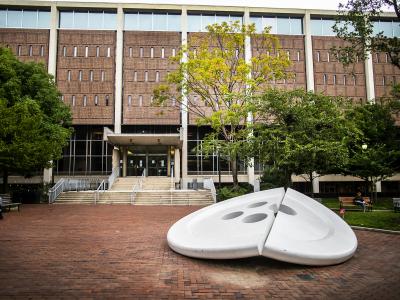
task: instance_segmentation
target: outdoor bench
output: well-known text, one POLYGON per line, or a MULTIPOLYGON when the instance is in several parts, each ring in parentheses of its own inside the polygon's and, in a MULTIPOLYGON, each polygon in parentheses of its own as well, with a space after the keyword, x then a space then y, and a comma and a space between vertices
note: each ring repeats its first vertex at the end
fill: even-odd
POLYGON ((11 210, 11 208, 17 207, 17 208, 19 212, 21 203, 13 203, 11 200, 11 196, 6 194, 5 194, 0 195, 0 197, 3 199, 0 201, 1 205, 1 210, 4 211, 6 210, 9 211, 11 210))
MULTIPOLYGON (((353 202, 354 197, 339 197, 340 209, 363 210, 363 209, 360 205, 354 204, 354 200, 353 202)), ((372 211, 373 206, 371 201, 369 197, 363 197, 365 203, 365 207, 364 212, 365 210, 369 211, 372 211)))
POLYGON ((400 198, 393 198, 393 208, 396 213, 397 211, 400 212, 400 198))

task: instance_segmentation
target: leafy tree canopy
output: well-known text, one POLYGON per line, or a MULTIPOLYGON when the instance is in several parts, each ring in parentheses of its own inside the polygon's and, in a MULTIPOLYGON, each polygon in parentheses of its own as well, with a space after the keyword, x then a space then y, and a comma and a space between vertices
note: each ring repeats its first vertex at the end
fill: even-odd
POLYGON ((47 73, 43 65, 31 62, 25 63, 18 61, 9 48, 0 48, 0 169, 3 176, 3 182, 6 187, 8 173, 13 172, 28 176, 45 167, 50 167, 50 161, 59 159, 62 149, 67 143, 71 133, 71 114, 69 108, 60 100, 60 96, 52 76, 47 73))
MULTIPOLYGON (((359 58, 365 59, 368 52, 384 52, 388 54, 393 65, 400 69, 400 42, 399 37, 385 36, 383 32, 376 33, 374 30, 374 22, 382 15, 385 8, 395 11, 397 17, 393 18, 398 22, 400 21, 400 2, 397 0, 350 0, 345 4, 339 4, 339 14, 335 26, 333 28, 338 37, 348 42, 347 46, 331 48, 342 63, 346 65, 353 64, 359 58)), ((399 32, 400 28, 396 30, 399 32)))

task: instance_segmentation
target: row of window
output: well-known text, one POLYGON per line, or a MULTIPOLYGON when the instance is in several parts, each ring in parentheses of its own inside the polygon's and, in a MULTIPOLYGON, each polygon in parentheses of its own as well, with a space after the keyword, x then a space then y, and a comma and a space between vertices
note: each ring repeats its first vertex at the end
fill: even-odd
MULTIPOLYGON (((164 47, 161 47, 159 54, 158 52, 157 54, 153 46, 150 48, 150 52, 149 54, 150 58, 158 57, 162 58, 166 58, 166 52, 164 47)), ((142 46, 141 48, 140 46, 139 51, 137 56, 140 57, 145 57, 145 50, 142 46)), ((129 47, 128 50, 128 54, 127 52, 128 57, 134 57, 134 49, 133 47, 129 47)), ((176 56, 176 50, 177 49, 173 48, 171 50, 171 55, 172 57, 176 56)))
MULTIPOLYGON (((152 81, 149 77, 149 71, 144 71, 143 73, 143 77, 139 77, 139 75, 138 71, 133 71, 132 75, 132 81, 137 82, 143 81, 145 82, 152 81)), ((159 82, 163 80, 162 79, 159 71, 155 71, 155 76, 153 77, 155 82, 159 82)))
MULTIPOLYGON (((28 56, 32 56, 36 55, 43 56, 45 55, 45 49, 44 45, 28 45, 27 48, 27 53, 24 53, 23 49, 24 51, 25 46, 21 45, 17 45, 16 50, 16 55, 19 56, 27 55, 28 56)), ((9 48, 9 45, 6 45, 7 48, 9 48)))
MULTIPOLYGON (((85 46, 84 51, 84 53, 79 53, 78 47, 77 46, 73 46, 72 56, 75 57, 89 57, 89 46, 85 46)), ((103 56, 106 57, 112 57, 112 52, 111 47, 107 47, 105 52, 103 56)), ((98 57, 102 56, 101 53, 101 48, 103 47, 97 46, 96 47, 95 56, 98 57)), ((62 54, 65 58, 66 57, 68 53, 67 51, 67 47, 65 46, 63 46, 62 50, 62 54)))
POLYGON ((59 28, 66 29, 96 29, 115 30, 117 23, 116 12, 96 11, 74 11, 60 11, 59 28))
MULTIPOLYGON (((339 76, 335 74, 335 75, 332 76, 332 84, 335 85, 340 85, 338 84, 345 85, 350 85, 354 86, 357 84, 357 80, 356 75, 350 75, 352 76, 346 75, 342 75, 341 77, 342 79, 340 83, 339 80, 339 76)), ((329 78, 327 74, 323 74, 323 84, 326 85, 328 84, 328 80, 329 78)))
MULTIPOLYGON (((136 100, 134 98, 132 95, 128 95, 127 98, 127 103, 128 107, 135 106, 138 106, 140 107, 144 105, 145 101, 144 96, 142 95, 138 95, 136 100), (136 105, 135 105, 135 101, 136 103, 136 105)), ((176 99, 172 97, 170 106, 176 106, 176 99)), ((151 105, 153 102, 153 96, 149 96, 149 104, 151 105)))
POLYGON ((255 24, 257 32, 261 32, 267 27, 271 28, 270 29, 269 33, 273 34, 296 35, 302 35, 303 33, 302 18, 298 17, 287 17, 265 16, 255 16, 250 18, 251 22, 255 24))
MULTIPOLYGON (((100 98, 98 95, 94 95, 93 99, 90 98, 93 98, 86 95, 83 95, 82 98, 82 106, 86 107, 87 106, 92 106, 90 105, 99 106, 100 104, 100 98), (92 103, 91 105, 92 101, 93 100, 93 105, 92 103)), ((72 100, 70 102, 72 106, 76 106, 78 98, 74 95, 72 95, 70 100, 72 100)), ((109 106, 110 104, 110 99, 109 95, 105 95, 104 98, 104 104, 105 106, 109 106)), ((64 103, 65 102, 65 98, 63 94, 61 97, 61 99, 64 103)))
POLYGON ((9 9, 0 9, 0 28, 25 28, 42 29, 46 29, 50 28, 50 13, 49 11, 30 9, 9 9))
MULTIPOLYGON (((94 70, 89 70, 88 72, 88 76, 86 80, 88 80, 91 82, 95 81, 94 77, 95 73, 94 70)), ((78 70, 77 73, 77 80, 80 81, 85 81, 84 76, 84 71, 82 70, 78 70)), ((100 77, 99 77, 102 82, 106 81, 106 73, 104 70, 100 70, 100 77)), ((66 75, 67 81, 71 81, 75 79, 73 78, 72 73, 73 73, 71 70, 67 70, 67 77, 66 75)), ((86 71, 85 72, 86 74, 86 71)))

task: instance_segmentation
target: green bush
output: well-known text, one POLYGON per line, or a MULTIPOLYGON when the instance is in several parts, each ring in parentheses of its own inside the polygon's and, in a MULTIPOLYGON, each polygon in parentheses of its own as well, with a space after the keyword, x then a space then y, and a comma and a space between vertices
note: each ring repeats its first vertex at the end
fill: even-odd
POLYGON ((267 167, 264 171, 263 176, 262 174, 260 188, 261 190, 265 190, 280 187, 288 187, 291 185, 290 182, 290 177, 287 172, 286 170, 277 168, 275 167, 267 167))
POLYGON ((225 186, 220 189, 219 188, 217 192, 218 196, 218 201, 222 201, 228 199, 246 194, 252 192, 253 192, 253 187, 249 184, 239 184, 241 185, 237 188, 232 187, 234 186, 225 186))

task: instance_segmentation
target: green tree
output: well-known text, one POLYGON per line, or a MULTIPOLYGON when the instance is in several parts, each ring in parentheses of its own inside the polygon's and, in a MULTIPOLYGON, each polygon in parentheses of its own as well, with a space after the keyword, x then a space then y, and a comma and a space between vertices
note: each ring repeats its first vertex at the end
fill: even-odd
POLYGON ((3 178, 3 190, 7 190, 8 178, 9 173, 16 173, 27 176, 45 167, 51 167, 49 162, 60 157, 62 149, 67 143, 72 131, 70 127, 71 119, 70 109, 60 100, 60 95, 52 76, 47 73, 43 65, 31 62, 25 63, 18 61, 9 48, 0 48, 0 168, 3 178))
POLYGON ((393 65, 400 69, 400 41, 398 37, 385 36, 383 32, 376 33, 374 29, 374 21, 383 14, 383 9, 388 8, 395 11, 396 15, 395 20, 400 22, 400 4, 398 0, 348 0, 347 4, 339 4, 339 14, 336 23, 333 28, 338 37, 348 42, 346 46, 332 48, 332 50, 343 64, 347 65, 352 64, 359 58, 365 59, 369 52, 383 52, 388 54, 393 65))
POLYGON ((367 190, 372 192, 375 191, 375 185, 377 181, 381 181, 391 176, 400 170, 400 129, 395 123, 392 112, 392 103, 384 104, 369 104, 357 107, 349 112, 347 118, 351 120, 362 134, 362 138, 357 141, 350 141, 349 146, 350 159, 343 170, 344 174, 358 177, 364 180, 367 186, 367 190))
POLYGON ((192 36, 186 49, 182 50, 173 60, 179 65, 176 71, 169 74, 166 85, 159 86, 154 92, 154 97, 159 105, 174 97, 197 119, 199 125, 208 125, 213 129, 213 133, 206 138, 202 150, 207 154, 219 149, 219 153, 229 159, 233 177, 234 186, 238 187, 238 170, 237 163, 239 159, 246 160, 246 155, 242 156, 241 146, 245 143, 250 132, 246 125, 248 116, 253 108, 253 95, 260 93, 274 80, 280 80, 288 77, 286 70, 290 63, 289 57, 279 47, 278 40, 268 33, 267 29, 261 34, 256 34, 254 24, 249 26, 242 25, 238 22, 230 23, 223 22, 222 24, 215 24, 207 27, 208 33, 192 36), (248 63, 245 58, 245 38, 251 38, 253 50, 255 54, 248 63), (183 100, 182 94, 188 98, 188 103, 183 100))
POLYGON ((269 166, 276 172, 287 177, 286 182, 290 183, 290 178, 293 173, 301 176, 312 184, 314 179, 319 176, 338 172, 347 162, 349 154, 347 145, 349 140, 357 139, 357 135, 351 127, 351 123, 345 119, 345 111, 348 102, 341 98, 331 97, 302 90, 287 91, 275 90, 269 90, 261 97, 258 110, 261 118, 265 122, 258 122, 254 131, 253 146, 253 153, 258 154, 261 162, 269 166))

